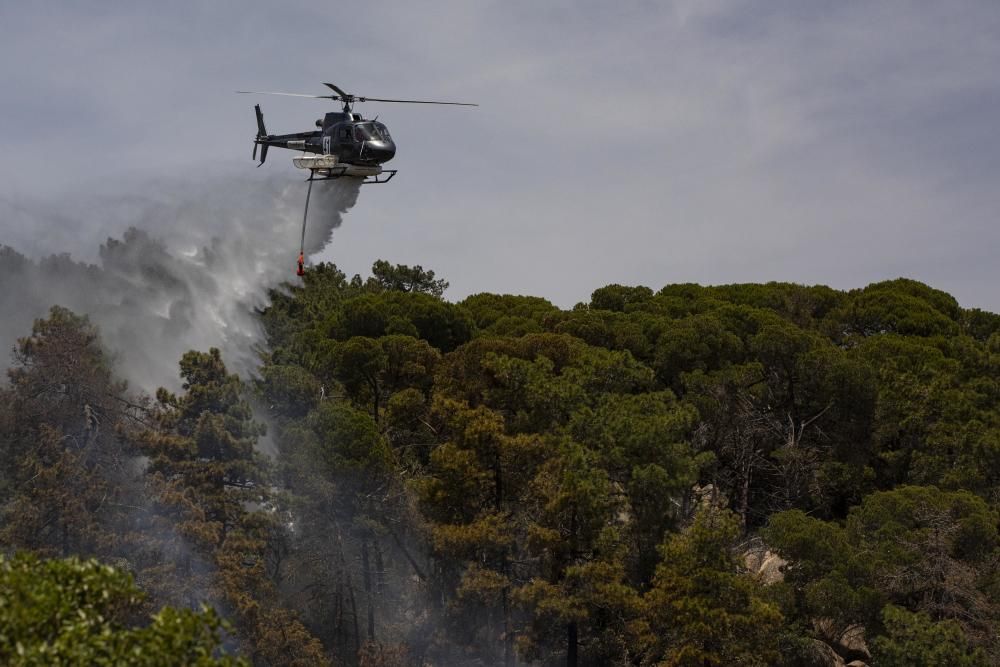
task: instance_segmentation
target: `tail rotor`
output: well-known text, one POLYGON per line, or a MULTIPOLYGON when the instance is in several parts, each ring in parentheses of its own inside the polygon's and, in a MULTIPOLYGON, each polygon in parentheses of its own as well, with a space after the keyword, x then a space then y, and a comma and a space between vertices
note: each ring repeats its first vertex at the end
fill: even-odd
POLYGON ((262 111, 259 105, 255 105, 256 118, 257 122, 258 132, 254 141, 253 156, 255 160, 257 156, 257 147, 262 145, 260 161, 258 167, 264 164, 269 146, 266 140, 268 136, 265 128, 262 111))

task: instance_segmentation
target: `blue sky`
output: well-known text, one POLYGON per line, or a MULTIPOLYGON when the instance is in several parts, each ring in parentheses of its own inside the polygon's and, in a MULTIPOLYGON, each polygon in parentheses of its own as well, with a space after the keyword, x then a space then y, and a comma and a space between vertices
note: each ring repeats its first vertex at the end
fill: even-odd
POLYGON ((235 95, 237 88, 323 94, 323 80, 362 95, 473 101, 478 110, 369 104, 359 110, 388 124, 398 144, 397 177, 390 186, 367 187, 322 256, 350 272, 366 272, 375 258, 430 267, 451 282, 450 299, 481 291, 535 294, 569 307, 603 284, 721 283, 778 280, 850 288, 901 275, 954 293, 963 305, 1000 311, 1000 265, 994 258, 1000 243, 1000 4, 993 2, 426 2, 70 2, 24 3, 0 0, 0 241, 28 253, 65 252, 92 259, 101 240, 124 230, 87 201, 156 192, 157 186, 220 178, 250 184, 270 173, 300 179, 286 152, 274 151, 259 172, 250 160, 254 102, 262 105, 270 132, 304 131, 329 108, 323 101, 235 95))

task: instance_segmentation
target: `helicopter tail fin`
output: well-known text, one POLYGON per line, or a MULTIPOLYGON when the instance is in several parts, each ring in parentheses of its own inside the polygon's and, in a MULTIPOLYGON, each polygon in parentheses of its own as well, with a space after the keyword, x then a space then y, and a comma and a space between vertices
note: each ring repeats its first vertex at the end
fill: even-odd
POLYGON ((255 105, 256 118, 257 122, 258 132, 254 142, 253 159, 257 158, 257 149, 258 145, 262 145, 261 156, 259 166, 265 162, 268 148, 268 144, 266 142, 267 134, 264 123, 262 112, 259 105, 255 105))
POLYGON ((267 134, 264 123, 263 116, 261 109, 259 105, 255 105, 256 118, 257 122, 258 130, 258 138, 262 138, 267 136, 267 134))

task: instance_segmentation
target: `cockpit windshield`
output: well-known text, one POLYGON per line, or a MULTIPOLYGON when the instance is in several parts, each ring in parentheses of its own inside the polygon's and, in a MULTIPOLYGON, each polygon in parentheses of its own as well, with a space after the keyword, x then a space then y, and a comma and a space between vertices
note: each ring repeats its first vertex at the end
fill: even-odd
POLYGON ((388 141, 390 138, 387 130, 383 124, 379 123, 374 123, 369 122, 355 125, 355 131, 357 140, 364 141, 388 141))

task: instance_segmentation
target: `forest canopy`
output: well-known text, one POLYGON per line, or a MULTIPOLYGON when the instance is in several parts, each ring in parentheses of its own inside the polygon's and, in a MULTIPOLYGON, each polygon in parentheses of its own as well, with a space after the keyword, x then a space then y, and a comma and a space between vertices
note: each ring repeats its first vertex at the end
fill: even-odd
POLYGON ((788 284, 604 286, 567 311, 538 296, 477 294, 453 303, 443 297, 449 284, 428 270, 378 261, 367 280, 322 263, 306 273, 302 284, 274 291, 260 319, 268 337, 255 378, 230 373, 218 350, 193 350, 177 360, 182 388, 143 397, 122 382, 97 330, 85 317, 56 306, 18 341, 0 398, 0 570, 18 593, 0 593, 0 652, 34 665, 22 651, 68 650, 60 636, 37 638, 25 623, 27 613, 78 614, 68 632, 90 637, 78 650, 147 650, 141 646, 179 646, 206 665, 240 659, 255 665, 823 665, 827 664, 988 665, 1000 660, 1000 315, 961 307, 949 294, 903 278, 848 291, 788 284), (90 580, 110 591, 103 603, 71 592, 90 580))

